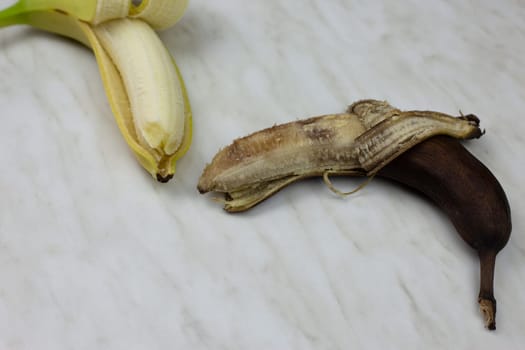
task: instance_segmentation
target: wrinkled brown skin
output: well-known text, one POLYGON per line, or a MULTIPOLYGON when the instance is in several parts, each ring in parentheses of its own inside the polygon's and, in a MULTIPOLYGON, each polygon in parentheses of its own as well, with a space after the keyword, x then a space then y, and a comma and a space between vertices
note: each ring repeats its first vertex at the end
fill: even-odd
POLYGON ((446 136, 436 136, 417 145, 397 158, 379 171, 378 175, 404 184, 426 195, 445 211, 463 240, 478 252, 480 263, 480 284, 479 299, 480 307, 485 319, 486 327, 491 330, 495 330, 496 301, 493 294, 494 271, 496 255, 506 244, 509 239, 511 230, 511 217, 509 204, 501 185, 491 172, 456 140, 446 136))

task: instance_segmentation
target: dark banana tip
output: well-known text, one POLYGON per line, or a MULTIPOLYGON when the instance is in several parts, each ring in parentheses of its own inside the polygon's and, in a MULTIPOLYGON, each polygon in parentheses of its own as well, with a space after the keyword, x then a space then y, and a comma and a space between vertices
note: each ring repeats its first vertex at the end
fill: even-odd
POLYGON ((458 117, 459 119, 467 121, 473 125, 477 127, 476 128, 472 133, 470 137, 470 138, 474 138, 478 139, 479 138, 485 134, 485 129, 481 130, 479 127, 480 123, 480 119, 475 115, 473 114, 470 114, 466 115, 462 115, 458 117))
POLYGON ((480 120, 476 115, 472 114, 467 114, 469 115, 463 115, 458 118, 471 122, 472 122, 477 126, 479 126, 480 122, 480 120))
POLYGON ((197 189, 200 194, 204 194, 213 190, 215 188, 214 187, 210 182, 208 178, 203 174, 199 180, 197 185, 197 189))
POLYGON ((161 183, 166 183, 172 179, 174 175, 175 174, 170 174, 166 176, 160 175, 162 174, 157 174, 156 177, 157 181, 161 183))
POLYGON ((478 139, 485 134, 485 130, 483 129, 482 131, 480 128, 476 128, 472 133, 471 138, 475 138, 478 139))

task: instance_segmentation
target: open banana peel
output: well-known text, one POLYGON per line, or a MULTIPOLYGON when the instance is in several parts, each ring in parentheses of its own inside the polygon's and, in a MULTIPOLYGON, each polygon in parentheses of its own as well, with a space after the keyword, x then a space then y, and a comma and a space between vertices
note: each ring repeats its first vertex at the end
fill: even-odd
POLYGON ((0 12, 0 27, 21 24, 28 25, 74 39, 92 49, 95 55, 108 99, 119 128, 141 165, 155 178, 161 182, 168 182, 175 173, 176 161, 185 154, 190 145, 192 129, 190 104, 181 74, 173 58, 158 36, 155 31, 167 28, 175 24, 182 16, 189 0, 20 0, 12 6, 0 12))

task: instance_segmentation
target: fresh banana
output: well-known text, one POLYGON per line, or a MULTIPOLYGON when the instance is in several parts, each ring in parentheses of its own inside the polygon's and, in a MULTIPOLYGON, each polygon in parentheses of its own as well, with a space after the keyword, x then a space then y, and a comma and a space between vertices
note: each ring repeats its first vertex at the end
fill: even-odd
POLYGON ((187 152, 191 142, 191 110, 187 94, 181 74, 172 57, 153 29, 164 29, 176 23, 181 17, 187 6, 188 0, 145 0, 141 2, 126 0, 19 0, 16 4, 0 12, 0 27, 18 24, 25 24, 74 39, 91 48, 97 60, 107 96, 117 123, 126 141, 143 167, 158 181, 166 182, 173 177, 177 160, 187 152))

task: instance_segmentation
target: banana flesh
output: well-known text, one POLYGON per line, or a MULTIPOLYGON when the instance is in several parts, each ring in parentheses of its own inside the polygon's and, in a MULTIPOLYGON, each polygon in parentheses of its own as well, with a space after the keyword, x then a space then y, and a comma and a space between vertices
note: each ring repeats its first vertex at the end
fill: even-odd
POLYGON ((158 37, 144 21, 132 19, 124 19, 110 21, 94 27, 94 33, 112 60, 121 72, 130 72, 130 74, 122 74, 122 79, 129 97, 131 110, 134 117, 135 129, 139 131, 137 135, 141 144, 159 152, 158 158, 165 154, 173 154, 179 147, 183 137, 184 129, 184 104, 181 87, 178 83, 177 74, 171 58, 169 54, 158 37), (155 85, 166 88, 153 90, 148 88, 155 85), (148 69, 144 69, 144 61, 148 65, 148 69), (173 118, 169 113, 173 113, 173 118))
POLYGON ((180 19, 187 5, 187 0, 143 0, 141 4, 136 5, 128 0, 71 1, 63 0, 22 0, 0 13, 0 27, 15 24, 24 24, 72 38, 91 48, 95 55, 110 105, 120 130, 141 165, 158 181, 165 182, 172 178, 175 171, 176 161, 186 153, 191 142, 191 110, 187 94, 181 74, 174 60, 155 32, 154 28, 166 28, 180 19))
POLYGON ((327 175, 373 176, 388 163, 401 154, 415 145, 434 135, 447 135, 460 139, 480 137, 482 133, 479 127, 479 120, 473 116, 452 117, 441 113, 426 111, 413 111, 403 112, 382 101, 365 100, 354 103, 346 113, 316 117, 275 126, 238 139, 217 153, 210 164, 206 166, 199 180, 198 189, 201 193, 213 191, 225 193, 224 209, 231 212, 247 210, 291 183, 307 177, 323 176, 328 186, 334 190, 327 175))

